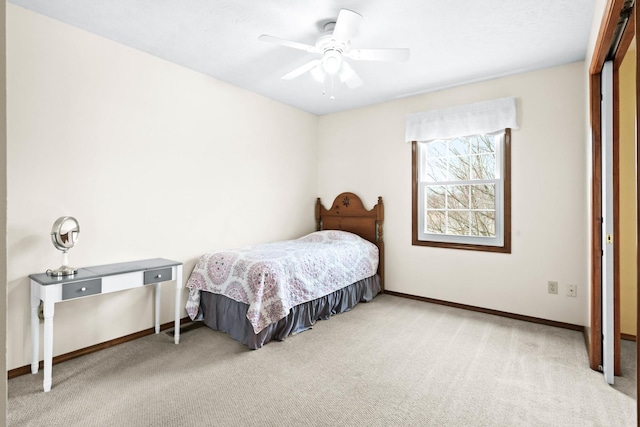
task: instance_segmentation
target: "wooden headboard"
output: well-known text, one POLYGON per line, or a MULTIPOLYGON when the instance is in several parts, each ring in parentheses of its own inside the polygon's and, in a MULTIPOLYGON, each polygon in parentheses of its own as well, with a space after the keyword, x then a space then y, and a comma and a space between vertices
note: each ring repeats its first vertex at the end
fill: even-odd
POLYGON ((373 243, 379 248, 379 261, 378 274, 381 280, 381 292, 384 292, 384 250, 383 231, 384 207, 382 197, 378 197, 378 203, 370 210, 366 210, 361 200, 356 194, 349 192, 345 192, 337 196, 329 209, 325 209, 321 202, 320 198, 317 199, 315 215, 316 219, 316 230, 338 230, 347 231, 356 234, 373 243))

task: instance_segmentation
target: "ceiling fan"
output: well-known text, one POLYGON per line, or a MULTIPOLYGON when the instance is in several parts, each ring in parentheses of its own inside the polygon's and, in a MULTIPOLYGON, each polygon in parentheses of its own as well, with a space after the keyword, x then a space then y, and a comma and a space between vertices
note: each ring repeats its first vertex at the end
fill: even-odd
POLYGON ((307 72, 311 73, 316 80, 324 83, 326 76, 330 77, 333 85, 333 78, 337 77, 350 88, 356 88, 363 84, 362 80, 345 59, 347 58, 359 61, 404 61, 408 60, 410 53, 409 49, 403 48, 385 48, 351 49, 350 38, 355 34, 362 16, 350 10, 342 9, 339 13, 337 20, 324 25, 324 31, 316 41, 315 45, 311 45, 288 40, 264 34, 258 37, 261 40, 308 52, 320 54, 319 58, 314 59, 282 76, 283 80, 292 80, 307 72))

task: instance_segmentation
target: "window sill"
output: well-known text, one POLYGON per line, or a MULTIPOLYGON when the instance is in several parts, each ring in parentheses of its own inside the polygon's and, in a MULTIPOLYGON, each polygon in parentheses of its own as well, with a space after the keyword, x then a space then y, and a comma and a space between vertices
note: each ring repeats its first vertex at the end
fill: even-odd
POLYGON ((423 241, 413 238, 412 243, 413 246, 420 246, 435 247, 453 249, 469 250, 486 252, 501 253, 511 253, 511 247, 510 242, 507 241, 503 246, 495 246, 479 245, 456 243, 437 242, 429 241, 423 241))

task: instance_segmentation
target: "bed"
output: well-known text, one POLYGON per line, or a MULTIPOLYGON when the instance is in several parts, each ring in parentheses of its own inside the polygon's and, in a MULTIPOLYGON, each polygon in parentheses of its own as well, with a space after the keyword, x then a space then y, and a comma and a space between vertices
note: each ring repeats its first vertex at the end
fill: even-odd
POLYGON ((294 240, 262 244, 230 251, 219 251, 202 254, 185 285, 189 290, 186 308, 191 320, 202 321, 212 329, 224 332, 251 349, 258 349, 271 340, 281 341, 291 335, 310 329, 317 320, 327 319, 332 315, 349 311, 358 303, 371 301, 378 293, 384 292, 384 252, 383 229, 384 209, 381 196, 372 210, 367 210, 358 196, 353 193, 346 192, 337 196, 330 208, 326 209, 318 197, 315 210, 316 231, 294 240))

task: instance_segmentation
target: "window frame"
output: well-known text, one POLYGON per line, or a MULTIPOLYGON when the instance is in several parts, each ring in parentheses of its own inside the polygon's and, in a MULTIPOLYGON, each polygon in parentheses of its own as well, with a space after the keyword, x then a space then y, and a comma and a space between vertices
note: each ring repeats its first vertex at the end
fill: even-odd
MULTIPOLYGON (((412 141, 412 245, 417 246, 422 246, 469 250, 503 253, 511 253, 511 128, 506 128, 503 135, 502 160, 503 160, 502 179, 503 183, 502 200, 502 212, 503 240, 501 245, 459 242, 456 236, 451 236, 453 241, 419 240, 419 234, 420 201, 419 192, 421 186, 419 180, 419 150, 417 141, 412 141)), ((497 205, 496 210, 496 225, 499 221, 499 211, 497 205)))

